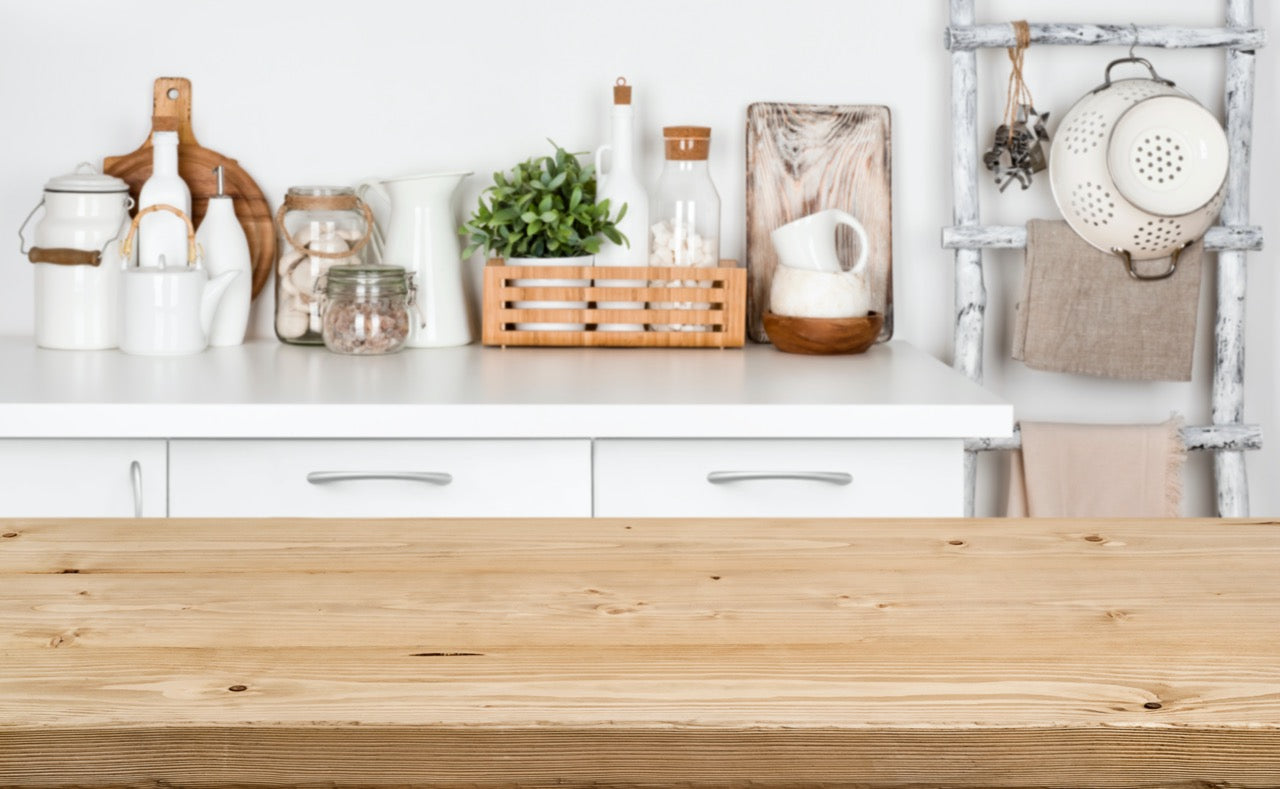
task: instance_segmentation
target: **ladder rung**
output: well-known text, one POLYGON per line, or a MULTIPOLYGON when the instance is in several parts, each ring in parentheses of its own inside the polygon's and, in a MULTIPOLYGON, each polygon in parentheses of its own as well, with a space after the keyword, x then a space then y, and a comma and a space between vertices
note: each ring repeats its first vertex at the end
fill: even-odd
MULTIPOLYGON (((1131 45, 1168 48, 1222 48, 1252 50, 1265 46, 1266 34, 1263 28, 1228 28, 1140 25, 1053 23, 1033 23, 1029 25, 1031 45, 1131 45)), ((955 25, 945 29, 945 46, 952 51, 985 48, 1005 48, 1015 46, 1017 40, 1010 24, 955 25)))
MULTIPOLYGON (((1260 425, 1234 424, 1222 425, 1194 426, 1181 428, 1181 434, 1187 450, 1251 450, 1260 449, 1262 445, 1262 431, 1260 425)), ((1015 426, 1013 436, 997 438, 973 438, 965 440, 965 449, 971 452, 1005 450, 1015 450, 1021 447, 1020 427, 1015 426)))
MULTIPOLYGON (((949 249, 1025 249, 1027 235, 1026 228, 1021 226, 955 226, 942 228, 942 247, 949 249)), ((1257 226, 1215 226, 1207 231, 1204 238, 1205 249, 1211 251, 1233 250, 1256 251, 1263 248, 1263 230, 1257 226)))

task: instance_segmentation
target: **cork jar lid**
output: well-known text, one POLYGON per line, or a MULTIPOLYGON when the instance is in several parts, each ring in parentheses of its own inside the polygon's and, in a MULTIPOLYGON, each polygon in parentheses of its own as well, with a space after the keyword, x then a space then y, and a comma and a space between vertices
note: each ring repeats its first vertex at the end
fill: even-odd
POLYGON ((663 128, 666 160, 708 160, 711 131, 710 127, 690 126, 672 126, 663 128))

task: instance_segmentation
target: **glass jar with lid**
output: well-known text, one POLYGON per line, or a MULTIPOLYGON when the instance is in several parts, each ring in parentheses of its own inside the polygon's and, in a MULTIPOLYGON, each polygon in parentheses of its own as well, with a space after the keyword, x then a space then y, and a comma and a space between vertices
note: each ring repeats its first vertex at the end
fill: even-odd
POLYGON ((275 330, 279 339, 287 343, 317 345, 322 342, 321 314, 316 284, 331 267, 360 265, 366 262, 367 246, 374 231, 372 212, 351 188, 330 186, 299 186, 290 188, 276 216, 279 247, 276 270, 276 297, 275 330))
POLYGON ((375 355, 396 352, 405 344, 410 332, 410 307, 413 302, 413 291, 403 267, 382 265, 337 265, 329 268, 322 281, 323 294, 320 300, 322 312, 322 336, 324 344, 331 352, 353 355, 375 355))
MULTIPOLYGON (((710 175, 708 162, 711 131, 708 127, 677 126, 664 128, 665 163, 650 208, 649 265, 697 268, 712 268, 719 265, 720 199, 710 175)), ((709 310, 710 304, 686 302, 659 302, 649 305, 655 309, 709 310)), ((653 281, 655 285, 707 287, 711 282, 678 279, 653 281)), ((706 326, 676 323, 651 326, 656 330, 704 331, 706 326)))

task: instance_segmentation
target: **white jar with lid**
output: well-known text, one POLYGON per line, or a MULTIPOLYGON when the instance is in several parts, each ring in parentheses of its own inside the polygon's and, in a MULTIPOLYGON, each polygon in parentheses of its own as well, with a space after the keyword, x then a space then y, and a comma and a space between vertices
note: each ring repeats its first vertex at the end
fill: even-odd
POLYGON ((34 232, 34 246, 27 250, 24 241, 21 250, 35 266, 35 341, 40 347, 79 350, 107 349, 117 347, 119 287, 122 263, 115 240, 122 237, 130 222, 129 211, 133 204, 126 181, 98 173, 91 165, 83 163, 72 173, 50 179, 44 187, 44 197, 28 217, 19 232, 20 236, 42 205, 45 211, 34 232))

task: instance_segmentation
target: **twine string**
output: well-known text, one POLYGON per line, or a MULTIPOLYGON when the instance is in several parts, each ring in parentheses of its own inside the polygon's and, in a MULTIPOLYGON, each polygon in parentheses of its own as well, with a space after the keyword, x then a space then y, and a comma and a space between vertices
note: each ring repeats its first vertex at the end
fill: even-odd
POLYGON ((1024 104, 1029 107, 1034 107, 1032 96, 1023 76, 1023 70, 1025 54, 1030 45, 1030 29, 1026 20, 1011 22, 1015 36, 1015 46, 1006 49, 1011 63, 1011 71, 1008 84, 1004 120, 1007 130, 1008 144, 1012 144, 1019 106, 1024 104))

